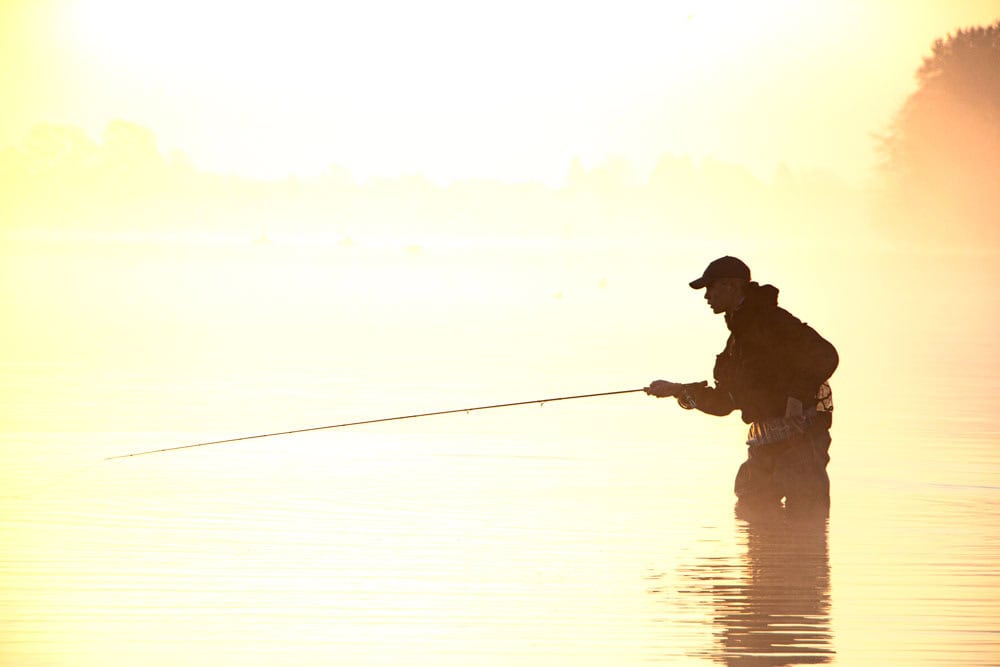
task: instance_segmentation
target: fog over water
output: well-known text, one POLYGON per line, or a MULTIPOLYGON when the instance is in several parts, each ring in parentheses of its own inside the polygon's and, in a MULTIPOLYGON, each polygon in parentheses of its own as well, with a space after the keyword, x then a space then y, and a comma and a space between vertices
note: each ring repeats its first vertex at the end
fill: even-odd
POLYGON ((906 664, 991 663, 997 654, 998 466, 996 303, 974 287, 996 281, 996 257, 990 251, 925 248, 803 239, 783 243, 607 236, 546 237, 317 240, 251 235, 10 239, 5 243, 3 429, 5 544, 0 611, 11 632, 0 650, 16 664, 175 664, 193 659, 252 664, 412 661, 429 664, 693 663, 799 664, 820 662, 906 664), (109 462, 102 457, 219 438, 476 405, 642 387, 656 377, 705 380, 725 339, 724 324, 686 284, 710 258, 728 252, 745 257, 758 279, 781 287, 781 303, 835 341, 843 361, 835 376, 831 519, 801 526, 784 517, 755 522, 733 515, 732 476, 745 455, 739 418, 713 419, 640 394, 462 414, 282 437, 109 462))
POLYGON ((776 0, 748 9, 707 2, 579 11, 572 31, 558 3, 517 4, 491 18, 443 1, 386 12, 335 7, 318 22, 307 5, 246 11, 237 25, 225 11, 182 2, 139 12, 125 2, 8 3, 0 9, 0 56, 21 74, 0 84, 10 111, 0 135, 0 330, 0 664, 33 667, 148 665, 708 665, 987 665, 1000 663, 1000 354, 995 333, 1000 317, 999 83, 989 3, 850 3, 833 10, 776 0), (756 280, 780 288, 779 303, 836 345, 830 517, 737 514, 731 488, 748 436, 739 415, 713 418, 637 392, 653 380, 708 381, 728 331, 690 283, 712 259, 729 254, 747 261, 756 280), (111 460, 122 455, 251 435, 539 399, 528 405, 312 431, 111 460), (442 33, 441 11, 466 28, 442 33), (564 401, 542 399, 606 392, 621 394, 564 401), (187 49, 162 48, 176 33, 187 49))

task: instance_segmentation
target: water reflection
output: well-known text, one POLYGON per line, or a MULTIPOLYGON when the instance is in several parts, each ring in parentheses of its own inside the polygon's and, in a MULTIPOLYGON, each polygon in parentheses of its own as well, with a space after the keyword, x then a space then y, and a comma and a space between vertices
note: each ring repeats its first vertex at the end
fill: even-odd
POLYGON ((706 651, 695 652, 694 656, 728 665, 768 666, 828 663, 834 658, 831 628, 830 571, 827 537, 827 518, 825 513, 793 514, 780 510, 750 513, 737 507, 737 533, 741 548, 730 557, 702 556, 689 568, 682 568, 677 594, 687 605, 710 613, 713 627, 713 646, 706 651))

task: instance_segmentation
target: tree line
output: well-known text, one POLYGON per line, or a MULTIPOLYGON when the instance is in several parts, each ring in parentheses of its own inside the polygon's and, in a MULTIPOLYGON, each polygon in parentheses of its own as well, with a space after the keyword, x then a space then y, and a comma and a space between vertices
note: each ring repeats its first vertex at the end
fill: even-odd
POLYGON ((916 72, 917 86, 877 142, 882 161, 873 196, 826 173, 796 173, 783 167, 765 181, 737 165, 665 154, 646 178, 638 179, 627 160, 613 158, 589 169, 576 159, 569 165, 564 187, 469 180, 442 186, 416 174, 356 183, 348 171, 335 165, 319 178, 264 181, 196 169, 182 153, 162 154, 153 130, 125 120, 111 121, 99 141, 77 127, 46 124, 35 127, 19 146, 0 150, 0 230, 51 229, 234 231, 251 235, 286 230, 349 236, 372 232, 398 233, 422 231, 456 233, 740 236, 799 235, 847 238, 870 222, 891 236, 979 244, 1000 244, 1000 23, 966 29, 937 40, 916 72))

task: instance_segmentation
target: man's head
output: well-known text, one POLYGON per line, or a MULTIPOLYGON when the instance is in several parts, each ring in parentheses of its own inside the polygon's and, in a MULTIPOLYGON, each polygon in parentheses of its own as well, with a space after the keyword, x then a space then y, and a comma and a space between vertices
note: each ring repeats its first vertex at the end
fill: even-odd
POLYGON ((705 297, 713 311, 717 313, 730 312, 742 303, 746 286, 751 280, 750 268, 743 262, 737 258, 729 256, 725 256, 711 262, 700 277, 688 284, 695 289, 706 288, 705 297))

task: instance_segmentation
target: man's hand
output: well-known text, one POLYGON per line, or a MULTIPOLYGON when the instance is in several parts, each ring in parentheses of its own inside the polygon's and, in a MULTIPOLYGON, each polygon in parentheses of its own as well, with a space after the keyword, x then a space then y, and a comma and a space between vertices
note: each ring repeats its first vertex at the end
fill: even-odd
POLYGON ((663 380, 656 380, 643 390, 648 394, 659 398, 677 396, 684 388, 683 384, 671 382, 663 380))

